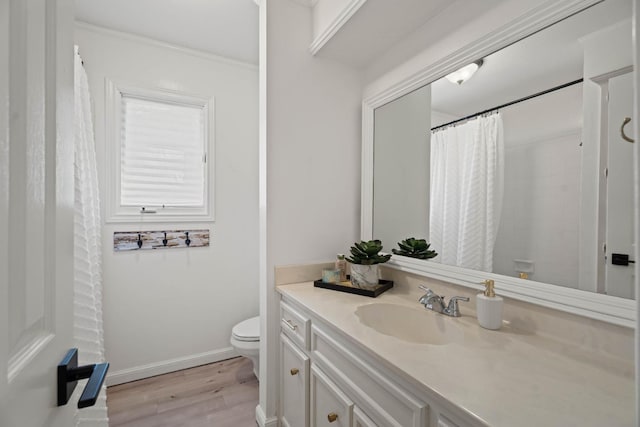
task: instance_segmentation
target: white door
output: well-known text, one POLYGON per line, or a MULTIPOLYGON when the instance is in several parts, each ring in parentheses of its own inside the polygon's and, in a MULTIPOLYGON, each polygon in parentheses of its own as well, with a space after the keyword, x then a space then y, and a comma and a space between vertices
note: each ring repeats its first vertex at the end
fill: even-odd
POLYGON ((0 0, 0 427, 67 427, 73 425, 76 402, 71 400, 66 406, 57 407, 56 380, 56 367, 72 344, 73 324, 73 86, 73 42, 72 38, 73 4, 70 0, 0 0))
MULTIPOLYGON (((629 73, 609 79, 608 125, 607 205, 606 220, 606 284, 605 289, 607 294, 627 298, 634 298, 634 264, 621 265, 620 255, 627 256, 634 261, 633 234, 633 206, 634 202, 633 185, 633 144, 623 139, 621 129, 625 118, 633 118, 633 73, 629 73)), ((628 137, 633 138, 633 123, 629 123, 623 128, 628 137)))

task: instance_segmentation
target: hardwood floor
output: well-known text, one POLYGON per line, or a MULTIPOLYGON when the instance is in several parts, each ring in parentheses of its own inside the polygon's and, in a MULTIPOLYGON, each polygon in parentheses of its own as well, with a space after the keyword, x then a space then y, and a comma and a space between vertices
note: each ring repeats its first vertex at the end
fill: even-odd
POLYGON ((253 373, 251 361, 245 358, 241 357, 111 387, 107 388, 107 402, 110 421, 110 427, 203 427, 207 426, 226 427, 255 427, 255 409, 258 403, 258 382, 253 373))

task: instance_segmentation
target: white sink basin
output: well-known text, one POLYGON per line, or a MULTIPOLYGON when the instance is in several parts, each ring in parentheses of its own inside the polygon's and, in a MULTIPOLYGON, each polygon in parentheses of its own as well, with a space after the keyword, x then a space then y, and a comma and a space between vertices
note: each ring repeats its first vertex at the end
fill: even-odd
POLYGON ((434 345, 443 345, 462 340, 463 332, 455 323, 455 319, 433 312, 429 312, 422 308, 413 308, 398 304, 384 303, 374 303, 366 305, 359 306, 355 313, 362 324, 382 334, 394 337, 403 341, 434 345))

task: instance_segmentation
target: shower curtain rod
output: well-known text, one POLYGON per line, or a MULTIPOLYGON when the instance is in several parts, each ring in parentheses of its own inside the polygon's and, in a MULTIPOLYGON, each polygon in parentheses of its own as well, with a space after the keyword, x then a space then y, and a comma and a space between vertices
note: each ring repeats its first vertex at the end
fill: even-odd
POLYGON ((448 123, 431 128, 432 132, 439 129, 450 126, 469 119, 497 110, 534 98, 571 86, 583 82, 582 77, 580 79, 563 84, 528 96, 482 111, 467 116, 459 119, 457 119, 448 123))

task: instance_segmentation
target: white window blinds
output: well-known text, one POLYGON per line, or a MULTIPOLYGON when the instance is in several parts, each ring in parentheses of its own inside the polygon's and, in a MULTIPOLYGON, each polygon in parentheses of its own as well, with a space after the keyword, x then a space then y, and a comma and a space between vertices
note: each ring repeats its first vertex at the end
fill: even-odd
POLYGON ((145 99, 122 94, 121 113, 121 183, 120 202, 121 206, 141 207, 145 206, 186 207, 203 207, 205 203, 206 175, 205 112, 202 106, 188 105, 145 99))

